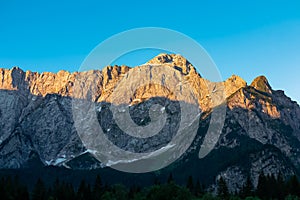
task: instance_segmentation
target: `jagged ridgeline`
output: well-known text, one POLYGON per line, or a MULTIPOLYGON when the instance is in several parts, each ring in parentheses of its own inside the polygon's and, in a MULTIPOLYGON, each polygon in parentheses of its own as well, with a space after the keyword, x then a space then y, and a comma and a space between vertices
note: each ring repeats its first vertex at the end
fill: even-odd
MULTIPOLYGON (((173 92, 167 89, 160 84, 147 84, 137 89, 131 99, 121 102, 131 107, 130 111, 135 123, 142 126, 150 121, 149 112, 152 103, 159 103, 171 117, 160 135, 164 137, 155 139, 150 143, 143 141, 134 142, 132 137, 114 137, 123 133, 115 125, 108 108, 112 101, 114 90, 119 82, 131 81, 127 74, 134 70, 142 72, 142 76, 151 78, 153 71, 141 70, 142 66, 131 68, 127 66, 108 66, 101 71, 95 70, 70 73, 66 71, 37 73, 29 71, 25 72, 16 67, 11 69, 0 69, 0 168, 5 169, 26 169, 34 167, 51 166, 57 166, 59 170, 67 168, 69 173, 79 169, 88 173, 94 170, 98 170, 108 179, 113 182, 121 181, 120 177, 128 177, 127 181, 136 179, 136 176, 118 172, 104 166, 90 155, 90 151, 84 147, 78 135, 74 124, 72 110, 72 98, 81 99, 88 99, 95 102, 99 122, 104 127, 105 133, 110 139, 117 138, 114 142, 118 146, 126 150, 136 152, 146 152, 159 149, 172 138, 178 127, 176 121, 181 116, 171 110, 177 107, 176 98, 173 92), (83 89, 83 93, 74 92, 75 79, 79 76, 85 80, 81 87, 89 87, 93 85, 95 92, 91 93, 83 89)), ((160 54, 144 65, 158 66, 176 70, 172 78, 168 74, 169 79, 176 78, 179 73, 189 84, 193 93, 193 98, 187 95, 185 101, 190 102, 195 100, 204 114, 201 118, 195 139, 186 153, 178 160, 170 166, 157 172, 145 175, 151 183, 153 177, 165 177, 172 172, 180 182, 190 175, 212 185, 218 176, 222 175, 232 191, 242 187, 249 175, 256 186, 259 175, 262 171, 266 174, 277 174, 281 172, 285 178, 298 173, 300 167, 300 109, 298 104, 285 95, 283 91, 273 90, 265 76, 258 77, 249 85, 241 78, 234 75, 225 81, 218 83, 211 82, 202 77, 186 59, 179 55, 160 54), (222 133, 214 149, 203 159, 198 159, 198 154, 211 118, 210 112, 221 103, 226 103, 226 117, 222 133), (219 89, 223 91, 226 102, 214 101, 219 89)))

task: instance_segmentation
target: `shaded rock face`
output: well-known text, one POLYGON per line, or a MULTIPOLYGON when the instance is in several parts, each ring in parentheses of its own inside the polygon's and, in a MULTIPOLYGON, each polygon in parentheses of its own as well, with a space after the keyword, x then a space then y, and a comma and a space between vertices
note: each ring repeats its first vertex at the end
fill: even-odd
MULTIPOLYGON (((161 115, 164 114, 167 116, 165 121, 158 121, 157 125, 158 129, 153 131, 158 133, 154 135, 146 138, 141 138, 132 136, 126 133, 121 129, 113 118, 113 114, 108 103, 101 103, 97 108, 101 107, 101 112, 99 112, 97 117, 100 125, 103 129, 104 132, 110 141, 112 141, 115 145, 124 150, 136 153, 149 153, 158 150, 167 145, 178 131, 181 118, 180 105, 178 101, 172 101, 166 98, 156 97, 150 99, 146 102, 134 105, 129 108, 129 112, 133 121, 140 126, 144 126, 150 123, 154 123, 155 117, 150 117, 149 113, 161 115), (151 107, 155 104, 160 106, 160 108, 151 107)), ((122 110, 118 111, 122 113, 122 110)), ((153 127, 154 130, 157 127, 153 127)), ((126 126, 124 129, 126 130, 126 126)), ((145 129, 142 131, 146 131, 145 129)))
POLYGON ((99 163, 91 164, 84 166, 73 162, 80 160, 78 156, 89 153, 82 143, 78 135, 73 121, 72 104, 72 99, 83 99, 94 102, 99 123, 103 126, 107 137, 119 147, 132 152, 149 152, 160 148, 172 138, 178 127, 180 115, 177 108, 180 101, 196 104, 201 112, 206 114, 201 117, 198 133, 193 143, 186 153, 178 160, 176 166, 172 170, 179 170, 184 166, 197 177, 202 178, 206 176, 214 177, 223 176, 232 190, 241 186, 249 174, 256 185, 258 174, 262 171, 275 174, 281 172, 286 176, 293 174, 300 168, 300 109, 298 104, 285 95, 283 91, 277 91, 272 89, 266 78, 262 76, 255 79, 250 86, 241 78, 235 75, 220 83, 211 82, 201 77, 187 60, 179 55, 160 54, 142 66, 133 68, 125 66, 108 66, 101 71, 95 70, 70 73, 62 70, 57 73, 47 73, 25 72, 18 68, 0 70, 0 168, 22 168, 36 155, 44 165, 55 165, 67 167, 76 166, 89 169, 103 166, 99 163), (171 114, 159 135, 151 140, 138 140, 123 133, 119 130, 112 117, 108 106, 116 101, 130 107, 130 111, 133 121, 141 127, 149 122, 149 109, 154 104, 158 103, 165 107, 164 111, 171 114), (227 107, 226 118, 222 133, 213 151, 205 158, 200 160, 197 156, 207 129, 209 125, 210 113, 215 107, 226 103, 227 107), (164 86, 173 84, 180 94, 181 83, 188 84, 190 93, 184 93, 179 97, 175 95, 173 91, 164 86), (203 166, 212 166, 216 163, 223 163, 225 157, 231 157, 224 163, 206 173, 198 171, 203 166), (141 85, 135 89, 132 85, 136 83, 141 85), (128 95, 120 93, 118 91, 128 91, 128 95), (132 98, 123 98, 132 93, 132 98), (172 72, 163 72, 162 68, 172 72), (156 84, 150 84, 154 79, 156 84))

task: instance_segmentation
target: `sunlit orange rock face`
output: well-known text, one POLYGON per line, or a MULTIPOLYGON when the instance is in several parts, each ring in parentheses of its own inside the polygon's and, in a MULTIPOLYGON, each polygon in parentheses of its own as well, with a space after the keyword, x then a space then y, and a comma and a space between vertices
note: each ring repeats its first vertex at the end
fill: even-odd
MULTIPOLYGON (((87 99, 88 98, 94 101, 111 101, 111 95, 118 84, 121 80, 131 82, 135 79, 140 86, 134 93, 132 100, 137 99, 146 100, 152 97, 161 96, 169 98, 173 100, 180 100, 192 102, 191 98, 196 98, 198 103, 203 110, 207 111, 224 102, 230 96, 240 89, 247 86, 246 82, 238 76, 233 76, 223 82, 217 83, 211 82, 202 77, 197 72, 194 66, 181 56, 174 54, 160 54, 142 66, 132 68, 125 66, 107 66, 102 71, 96 70, 92 70, 84 72, 75 72, 71 73, 63 70, 56 73, 46 72, 40 73, 28 71, 26 73, 16 66, 12 69, 0 69, 0 89, 7 90, 17 90, 22 93, 30 92, 32 95, 45 96, 48 94, 57 94, 64 96, 87 99), (178 85, 184 82, 186 87, 192 92, 193 97, 189 95, 184 99, 177 99, 175 90, 176 86, 172 88, 168 88, 161 79, 172 81, 178 85), (149 82, 145 85, 145 79, 149 82)), ((128 90, 128 88, 119 88, 122 90, 128 90)), ((130 102, 122 102, 125 103, 132 103, 130 102)))

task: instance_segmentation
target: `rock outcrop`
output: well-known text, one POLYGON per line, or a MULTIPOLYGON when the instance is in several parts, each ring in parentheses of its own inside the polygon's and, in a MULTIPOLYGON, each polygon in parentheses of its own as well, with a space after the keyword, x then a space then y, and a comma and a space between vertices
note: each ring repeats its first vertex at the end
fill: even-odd
POLYGON ((251 84, 251 86, 255 88, 255 89, 260 91, 263 92, 270 94, 272 94, 272 89, 266 77, 264 76, 260 76, 256 78, 255 79, 251 84))

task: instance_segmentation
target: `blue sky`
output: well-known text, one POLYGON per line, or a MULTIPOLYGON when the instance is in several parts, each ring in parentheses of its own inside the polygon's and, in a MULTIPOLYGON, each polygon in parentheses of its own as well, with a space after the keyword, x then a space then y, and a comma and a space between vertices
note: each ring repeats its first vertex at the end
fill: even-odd
MULTIPOLYGON (((183 33, 194 39, 204 47, 216 63, 224 80, 233 74, 241 75, 249 84, 258 75, 266 75, 274 89, 283 89, 294 100, 300 101, 299 87, 300 83, 300 1, 252 1, 171 1, 166 0, 162 1, 77 1, 30 1, 0 0, 0 67, 10 68, 14 66, 18 66, 25 70, 40 71, 51 71, 55 72, 61 69, 76 71, 90 51, 101 42, 113 35, 129 29, 143 27, 160 27, 172 29, 183 33)), ((155 55, 157 51, 144 51, 120 60, 121 64, 135 65, 143 62, 155 55)))

